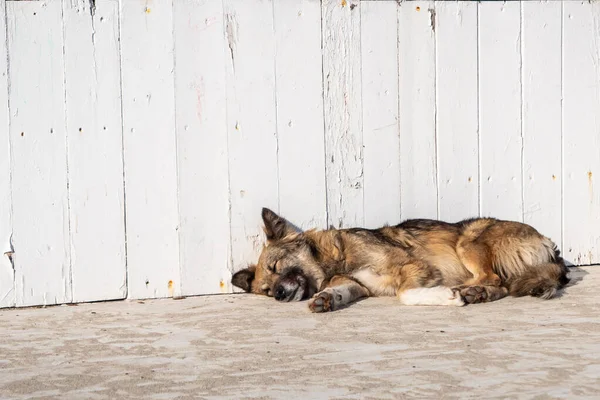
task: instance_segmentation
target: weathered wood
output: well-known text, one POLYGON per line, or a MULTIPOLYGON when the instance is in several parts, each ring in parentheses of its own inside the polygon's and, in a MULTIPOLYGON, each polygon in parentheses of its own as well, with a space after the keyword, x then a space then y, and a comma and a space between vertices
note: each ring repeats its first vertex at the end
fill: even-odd
POLYGON ((9 129, 8 72, 6 38, 6 2, 2 1, 0 5, 0 308, 14 306, 15 302, 14 280, 15 276, 12 261, 12 247, 11 243, 12 229, 11 161, 11 154, 9 129))
POLYGON ((401 189, 401 214, 403 219, 414 218, 438 218, 438 197, 436 131, 436 81, 435 26, 435 10, 433 1, 402 2, 398 8, 399 105, 400 137, 401 189))
POLYGON ((63 303, 71 301, 71 279, 68 196, 67 189, 67 156, 65 122, 65 99, 63 47, 62 5, 60 0, 51 0, 47 2, 6 2, 8 21, 8 46, 10 57, 10 134, 12 149, 13 244, 14 251, 16 306, 63 303))
POLYGON ((229 267, 230 254, 229 199, 225 62, 227 56, 224 29, 223 4, 219 1, 199 2, 195 0, 176 0, 174 4, 176 119, 180 225, 179 231, 182 295, 228 292, 231 275, 229 267))
POLYGON ((562 243, 561 198, 561 187, 563 179, 561 172, 562 163, 561 158, 561 122, 561 33, 562 23, 560 2, 522 2, 522 44, 523 66, 522 76, 523 104, 523 167, 524 221, 551 238, 560 245, 562 243))
POLYGON ((451 221, 479 215, 479 170, 477 80, 478 73, 477 54, 477 2, 449 2, 437 1, 435 8, 436 57, 437 129, 437 137, 439 197, 439 218, 451 221))
POLYGON ((521 119, 522 105, 521 80, 521 26, 520 2, 483 2, 478 4, 479 24, 479 133, 480 139, 481 215, 510 220, 523 221, 522 160, 523 151, 521 119))
POLYGON ((600 188, 597 182, 600 175, 600 120, 599 116, 600 104, 600 23, 600 2, 563 2, 563 9, 563 161, 563 251, 567 259, 576 264, 590 264, 600 262, 600 188))
POLYGON ((322 87, 323 87, 321 47, 321 2, 310 0, 273 1, 274 13, 276 88, 278 147, 278 165, 279 209, 281 213, 302 228, 326 227, 327 219, 326 206, 325 157, 322 87))
POLYGON ((72 281, 73 302, 124 298, 127 294, 126 275, 122 152, 122 130, 120 84, 119 27, 119 3, 115 0, 97 0, 92 10, 87 0, 76 2, 67 1, 63 3, 66 92, 66 120, 68 151, 72 281))
POLYGON ((322 0, 322 38, 324 87, 326 168, 328 224, 337 227, 343 227, 363 225, 364 221, 363 197, 364 193, 363 165, 361 63, 360 12, 361 4, 348 1, 322 0))
POLYGON ((577 264, 600 263, 600 197, 594 181, 600 173, 600 73, 600 4, 579 1, 467 2, 442 1, 188 0, 49 0, 0 3, 0 271, 0 307, 122 298, 144 298, 229 292, 232 272, 256 260, 264 241, 260 211, 266 205, 303 228, 322 227, 376 226, 408 218, 436 218, 453 221, 482 214, 527 222, 560 244, 566 259, 577 264))
POLYGON ((399 126, 398 121, 398 43, 397 4, 392 2, 365 2, 360 5, 361 19, 361 42, 362 64, 361 68, 364 172, 364 224, 368 227, 378 227, 386 223, 393 224, 399 223, 401 198, 399 126))
POLYGON ((124 123, 124 159, 126 206, 128 297, 133 298, 162 297, 177 295, 181 286, 179 266, 178 225, 176 136, 175 135, 173 29, 172 0, 157 0, 149 3, 127 0, 122 3, 121 27, 123 115, 124 123))
POLYGON ((268 207, 276 211, 278 206, 277 128, 276 123, 275 88, 275 40, 273 22, 273 10, 271 2, 249 2, 245 0, 224 0, 226 49, 227 108, 231 202, 231 221, 232 265, 235 270, 244 267, 250 262, 255 262, 262 247, 264 238, 262 232, 261 207, 268 207))

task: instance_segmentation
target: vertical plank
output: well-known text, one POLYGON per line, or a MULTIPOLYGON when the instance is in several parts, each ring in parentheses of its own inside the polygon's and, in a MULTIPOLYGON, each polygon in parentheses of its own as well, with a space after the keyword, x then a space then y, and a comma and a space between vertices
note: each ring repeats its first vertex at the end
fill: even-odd
POLYGON ((481 186, 480 201, 482 215, 503 219, 523 221, 521 108, 521 31, 520 2, 481 2, 479 7, 479 113, 481 186))
POLYGON ((62 22, 61 0, 53 0, 46 2, 7 2, 8 26, 8 47, 11 65, 10 72, 11 88, 10 92, 11 118, 13 217, 13 236, 15 271, 16 304, 20 306, 63 303, 71 300, 71 288, 66 148, 62 22))
POLYGON ((225 28, 227 44, 227 101, 231 203, 231 219, 232 265, 237 269, 244 266, 249 262, 255 262, 262 245, 262 221, 260 215, 261 207, 268 207, 278 211, 278 182, 275 89, 275 44, 273 22, 273 10, 271 2, 249 2, 245 0, 225 0, 225 28))
POLYGON ((177 184, 174 91, 173 21, 171 0, 158 0, 146 3, 133 0, 122 0, 121 26, 123 114, 124 124, 124 158, 126 205, 128 293, 129 298, 165 297, 178 294, 180 287, 179 268, 177 184))
POLYGON ((76 2, 64 1, 66 98, 71 238, 72 286, 74 302, 123 298, 127 295, 126 280, 124 216, 122 153, 122 127, 120 94, 119 25, 118 0, 97 0, 92 10, 87 0, 76 2))
POLYGON ((567 259, 576 264, 590 264, 600 262, 600 187, 597 182, 600 175, 600 115, 600 31, 600 2, 563 2, 563 8, 563 158, 563 218, 564 252, 567 259))
POLYGON ((14 279, 14 269, 11 261, 12 253, 11 237, 12 233, 11 166, 11 156, 9 128, 8 77, 6 38, 6 2, 2 1, 0 5, 0 246, 0 308, 14 306, 15 302, 14 279))
POLYGON ((180 227, 179 231, 182 295, 213 293, 227 290, 231 275, 229 267, 230 250, 229 209, 229 184, 228 171, 225 63, 225 52, 226 46, 224 32, 223 6, 221 1, 178 0, 174 2, 175 54, 176 122, 178 161, 180 227))
POLYGON ((322 38, 324 91, 327 198, 328 224, 337 227, 359 226, 364 224, 363 202, 363 174, 361 82, 360 9, 365 3, 354 3, 350 1, 322 0, 322 38))
POLYGON ((361 19, 361 46, 362 62, 361 69, 364 169, 364 224, 368 227, 377 227, 386 223, 395 224, 400 223, 400 157, 398 115, 398 26, 397 2, 365 2, 360 5, 361 19))
POLYGON ((326 211, 325 160, 322 83, 321 28, 321 3, 310 0, 284 0, 273 2, 276 46, 275 60, 279 177, 279 208, 281 213, 302 228, 326 227, 327 220, 326 211))
POLYGON ((561 224, 561 38, 561 2, 522 2, 523 112, 524 222, 531 225, 560 244, 562 239, 561 224))
POLYGON ((435 31, 431 21, 435 22, 435 10, 433 1, 413 1, 400 3, 398 10, 399 86, 401 188, 401 214, 403 219, 414 218, 438 218, 438 195, 436 145, 436 72, 435 47, 435 31))
POLYGON ((477 80, 478 75, 477 66, 477 2, 452 2, 436 1, 436 54, 437 138, 439 197, 439 218, 452 221, 479 215, 479 197, 478 193, 479 175, 477 80))

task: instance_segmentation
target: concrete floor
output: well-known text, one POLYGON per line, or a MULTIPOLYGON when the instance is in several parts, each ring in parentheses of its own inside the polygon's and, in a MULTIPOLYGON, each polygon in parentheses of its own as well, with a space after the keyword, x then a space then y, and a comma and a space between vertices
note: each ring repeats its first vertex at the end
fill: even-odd
POLYGON ((249 295, 227 295, 189 298, 181 300, 126 301, 30 309, 0 310, 0 399, 52 398, 70 399, 275 398, 290 399, 363 398, 600 398, 600 267, 574 268, 575 282, 560 299, 545 301, 530 298, 506 299, 493 303, 463 307, 404 307, 392 298, 369 299, 337 312, 326 314, 310 314, 305 303, 279 304, 272 299, 249 295))

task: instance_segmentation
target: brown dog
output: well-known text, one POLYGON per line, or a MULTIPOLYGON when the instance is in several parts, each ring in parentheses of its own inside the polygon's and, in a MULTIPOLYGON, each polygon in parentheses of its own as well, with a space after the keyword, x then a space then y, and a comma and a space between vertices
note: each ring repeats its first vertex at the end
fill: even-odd
POLYGON ((287 221, 265 207, 262 212, 267 242, 257 264, 233 274, 232 284, 249 292, 271 296, 280 301, 295 301, 309 299, 309 308, 315 312, 333 311, 363 297, 374 296, 398 296, 402 303, 408 305, 461 305, 498 300, 508 295, 517 296, 529 295, 549 299, 569 282, 568 271, 555 244, 529 225, 490 218, 474 218, 455 223, 419 219, 406 221, 398 225, 372 230, 363 228, 298 231, 287 221))

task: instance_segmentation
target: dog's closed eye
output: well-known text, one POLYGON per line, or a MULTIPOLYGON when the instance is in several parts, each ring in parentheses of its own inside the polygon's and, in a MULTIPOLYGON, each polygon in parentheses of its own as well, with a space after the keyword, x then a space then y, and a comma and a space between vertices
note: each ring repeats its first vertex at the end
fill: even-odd
POLYGON ((276 262, 271 265, 267 267, 268 270, 274 273, 278 272, 277 271, 277 265, 279 261, 276 262))

